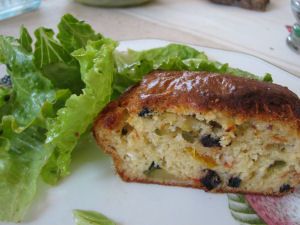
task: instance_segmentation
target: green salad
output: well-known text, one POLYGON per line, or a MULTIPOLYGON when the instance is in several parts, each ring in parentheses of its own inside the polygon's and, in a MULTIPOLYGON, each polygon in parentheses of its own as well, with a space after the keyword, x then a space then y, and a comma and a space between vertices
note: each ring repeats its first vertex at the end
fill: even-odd
MULTIPOLYGON (((35 42, 25 27, 21 26, 19 38, 0 35, 0 63, 5 65, 8 76, 2 78, 2 83, 0 87, 0 111, 1 115, 0 142, 0 220, 17 222, 21 221, 33 200, 37 187, 37 182, 40 177, 48 184, 57 185, 59 181, 70 173, 69 169, 72 157, 72 152, 82 135, 91 130, 92 123, 97 115, 110 100, 117 97, 130 86, 141 80, 144 75, 156 69, 172 70, 208 71, 231 74, 259 79, 254 75, 238 69, 231 68, 226 64, 210 61, 204 53, 184 45, 172 44, 164 47, 141 51, 129 50, 123 53, 117 50, 118 43, 94 31, 90 25, 68 14, 62 17, 58 25, 58 31, 56 35, 52 29, 43 27, 37 28, 34 32, 35 42)), ((271 78, 268 74, 263 79, 270 82, 271 78)))

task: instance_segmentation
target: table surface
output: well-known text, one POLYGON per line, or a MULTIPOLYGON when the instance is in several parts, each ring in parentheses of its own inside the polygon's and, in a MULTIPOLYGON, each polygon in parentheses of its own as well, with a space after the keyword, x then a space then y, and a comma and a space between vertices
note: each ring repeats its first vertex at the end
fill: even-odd
POLYGON ((272 0, 266 12, 260 12, 242 9, 237 7, 231 7, 213 4, 206 0, 157 0, 145 5, 137 7, 119 9, 115 8, 99 8, 81 5, 70 0, 44 0, 39 10, 2 21, 0 21, 0 34, 11 35, 17 35, 20 25, 23 24, 31 31, 39 26, 44 26, 54 28, 63 14, 67 13, 71 13, 80 18, 87 21, 98 31, 108 37, 118 40, 125 40, 147 38, 154 38, 187 43, 210 47, 237 51, 247 53, 263 59, 291 73, 300 77, 300 56, 288 48, 285 41, 288 34, 287 25, 292 25, 295 21, 290 9, 290 0, 272 0))

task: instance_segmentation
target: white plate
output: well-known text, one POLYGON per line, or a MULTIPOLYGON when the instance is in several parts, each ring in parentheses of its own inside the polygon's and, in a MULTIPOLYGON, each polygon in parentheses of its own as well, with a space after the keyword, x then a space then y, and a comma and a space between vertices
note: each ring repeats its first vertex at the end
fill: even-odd
MULTIPOLYGON (((119 225, 231 225, 238 224, 231 216, 227 204, 227 198, 225 194, 210 194, 202 191, 189 188, 171 187, 157 185, 128 183, 123 182, 115 173, 112 165, 112 161, 108 156, 104 155, 101 151, 95 144, 91 136, 79 145, 74 153, 72 162, 71 175, 64 180, 61 184, 55 187, 42 186, 32 207, 23 224, 31 225, 35 224, 44 225, 70 225, 74 224, 72 217, 72 209, 78 209, 95 210, 101 212, 114 220, 119 225)), ((209 58, 223 62, 228 62, 231 66, 246 70, 255 74, 262 75, 267 72, 271 73, 275 82, 289 87, 289 88, 300 96, 300 79, 262 60, 252 56, 240 53, 194 46, 197 49, 205 51, 209 58)), ((166 41, 156 40, 135 40, 121 42, 119 49, 124 51, 128 48, 139 50, 163 46, 170 43, 166 41)))

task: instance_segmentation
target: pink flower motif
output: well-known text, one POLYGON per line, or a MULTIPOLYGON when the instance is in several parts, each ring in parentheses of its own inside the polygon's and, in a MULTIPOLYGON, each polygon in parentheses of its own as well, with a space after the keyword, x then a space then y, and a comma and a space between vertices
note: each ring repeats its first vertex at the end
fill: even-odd
POLYGON ((251 206, 262 219, 269 225, 300 225, 300 188, 292 194, 286 196, 280 197, 271 197, 259 195, 246 195, 247 200, 251 206))

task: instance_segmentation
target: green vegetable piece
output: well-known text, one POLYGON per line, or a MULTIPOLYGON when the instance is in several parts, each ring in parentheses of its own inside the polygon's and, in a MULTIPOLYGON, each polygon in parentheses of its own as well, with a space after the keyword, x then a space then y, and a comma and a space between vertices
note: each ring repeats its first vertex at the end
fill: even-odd
POLYGON ((32 55, 22 48, 17 40, 9 37, 0 36, 0 62, 7 65, 9 76, 10 74, 13 86, 13 101, 11 101, 11 111, 7 114, 12 114, 21 130, 29 126, 34 121, 41 111, 41 109, 46 102, 53 102, 55 99, 55 93, 50 81, 44 77, 34 64, 32 55))
POLYGON ((67 64, 63 62, 58 62, 53 64, 45 65, 42 69, 43 75, 51 81, 53 85, 56 89, 70 89, 71 92, 76 94, 80 94, 81 93, 83 88, 84 88, 84 84, 81 79, 80 69, 79 66, 78 62, 74 60, 67 64))
POLYGON ((63 47, 70 53, 78 49, 85 47, 88 41, 94 41, 99 40, 103 37, 102 36, 101 34, 96 34, 94 30, 93 30, 91 26, 83 21, 80 21, 70 14, 67 14, 62 17, 60 22, 58 25, 59 32, 57 36, 57 37, 60 41, 63 47))
POLYGON ((192 132, 182 131, 182 133, 181 134, 183 139, 190 143, 194 143, 195 139, 195 137, 192 132))
POLYGON ((113 52, 116 46, 115 42, 109 39, 103 39, 99 41, 89 42, 85 49, 79 49, 72 54, 80 63, 82 78, 86 86, 81 95, 72 95, 66 102, 65 107, 60 109, 57 113, 57 117, 51 122, 47 136, 47 145, 55 146, 55 152, 49 160, 42 173, 44 180, 51 184, 55 184, 61 178, 69 174, 69 166, 71 159, 71 155, 72 151, 77 144, 79 137, 85 132, 101 110, 110 100, 111 95, 114 69, 113 52))
POLYGON ((52 151, 51 149, 47 149, 44 145, 46 130, 38 126, 32 126, 20 133, 15 133, 13 129, 13 117, 4 117, 1 127, 3 133, 0 137, 0 160, 1 164, 0 171, 0 221, 7 221, 20 222, 32 201, 36 191, 37 181, 42 167, 52 151))
POLYGON ((275 171, 273 170, 276 170, 284 168, 287 164, 285 161, 279 160, 275 160, 277 161, 273 161, 275 162, 271 164, 267 169, 268 172, 271 173, 275 171))
POLYGON ((163 133, 160 129, 156 129, 154 130, 155 134, 157 134, 158 136, 162 136, 163 134, 163 133))
POLYGON ((73 210, 73 214, 76 225, 116 225, 114 222, 102 214, 98 212, 94 211, 80 210, 73 210))
POLYGON ((32 51, 32 39, 27 29, 22 25, 20 29, 20 34, 19 41, 22 47, 27 51, 31 53, 32 51))
MULTIPOLYGON (((177 44, 171 44, 166 46, 143 51, 138 51, 130 50, 126 52, 115 52, 114 56, 118 73, 115 74, 114 91, 113 95, 114 99, 130 86, 138 82, 148 73, 154 70, 177 70, 181 71, 185 70, 190 71, 202 71, 223 73, 255 79, 260 79, 255 75, 250 73, 236 68, 232 68, 227 64, 222 64, 218 62, 208 60, 207 56, 202 52, 200 52, 188 46, 177 44)), ((270 74, 266 78, 268 82, 271 78, 270 74)))
POLYGON ((271 82, 272 84, 273 80, 272 75, 270 73, 266 73, 262 80, 266 82, 271 82))
POLYGON ((37 29, 34 33, 37 41, 36 41, 35 45, 34 58, 35 63, 38 68, 42 68, 43 66, 59 62, 69 63, 72 59, 72 58, 68 52, 64 49, 58 41, 54 39, 54 34, 53 30, 46 28, 41 27, 37 29))
POLYGON ((40 68, 44 76, 48 78, 57 89, 70 89, 73 93, 80 94, 82 89, 85 87, 81 79, 80 70, 79 65, 75 58, 71 56, 69 52, 67 52, 62 44, 54 38, 54 34, 53 30, 41 27, 35 31, 35 35, 37 40, 35 44, 34 57, 35 64, 40 68))
POLYGON ((234 219, 238 221, 240 224, 247 225, 266 225, 264 222, 256 213, 248 203, 243 195, 237 194, 227 194, 229 204, 229 208, 234 219))
POLYGON ((130 50, 127 52, 115 52, 115 60, 117 68, 114 85, 115 95, 122 93, 127 87, 134 84, 142 79, 144 75, 154 70, 160 69, 165 70, 188 70, 189 66, 186 60, 192 59, 207 60, 207 56, 205 54, 187 46, 176 44, 171 44, 165 47, 150 49, 151 50, 139 51, 130 50))

